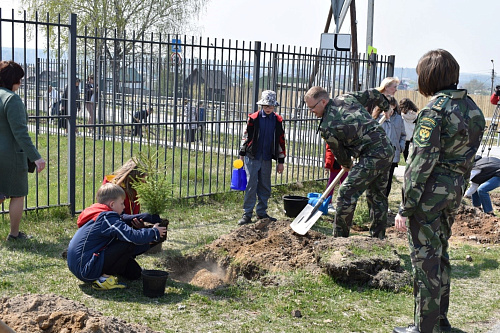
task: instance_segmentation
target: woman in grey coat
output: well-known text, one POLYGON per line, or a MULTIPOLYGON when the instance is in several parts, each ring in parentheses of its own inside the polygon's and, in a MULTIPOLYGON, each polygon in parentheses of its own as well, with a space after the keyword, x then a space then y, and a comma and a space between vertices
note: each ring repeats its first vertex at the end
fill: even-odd
MULTIPOLYGON (((406 141, 406 133, 403 119, 399 113, 397 100, 393 97, 388 97, 391 107, 389 111, 385 112, 386 119, 382 126, 386 132, 387 136, 394 148, 395 153, 390 170, 387 188, 386 195, 389 196, 391 189, 394 172, 399 163, 401 154, 405 147, 406 141)), ((378 120, 384 115, 376 108, 373 113, 372 116, 378 120)))
POLYGON ((6 240, 13 240, 29 238, 25 233, 18 231, 23 211, 24 198, 28 193, 28 159, 35 162, 37 172, 41 172, 45 167, 45 162, 33 144, 28 132, 27 122, 28 118, 25 107, 20 97, 15 93, 21 85, 21 80, 24 76, 24 71, 20 65, 12 61, 0 61, 0 175, 0 203, 9 197, 10 232, 6 240))

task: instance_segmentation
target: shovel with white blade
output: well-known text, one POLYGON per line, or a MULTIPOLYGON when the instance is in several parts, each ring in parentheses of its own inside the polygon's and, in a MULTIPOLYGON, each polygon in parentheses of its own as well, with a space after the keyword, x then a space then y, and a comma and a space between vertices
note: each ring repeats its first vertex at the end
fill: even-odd
POLYGON ((306 206, 290 225, 290 226, 296 233, 301 235, 305 235, 308 231, 323 214, 319 209, 328 195, 335 187, 340 181, 341 177, 345 174, 345 170, 342 169, 335 178, 325 191, 321 196, 315 205, 307 204, 306 206))
MULTIPOLYGON (((315 205, 307 204, 306 206, 290 225, 290 226, 296 233, 301 235, 305 235, 309 230, 323 214, 319 209, 328 195, 335 187, 340 181, 341 177, 345 174, 345 170, 343 168, 337 175, 332 182, 321 196, 315 205)), ((379 120, 379 124, 382 124, 386 119, 385 115, 379 120)))

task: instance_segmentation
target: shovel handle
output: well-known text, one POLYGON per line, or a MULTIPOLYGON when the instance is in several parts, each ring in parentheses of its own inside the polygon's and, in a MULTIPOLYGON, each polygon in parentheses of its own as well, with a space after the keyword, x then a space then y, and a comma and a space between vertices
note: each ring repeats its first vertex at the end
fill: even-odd
POLYGON ((343 167, 340 172, 337 175, 332 182, 318 200, 318 201, 314 207, 312 212, 311 215, 315 213, 317 211, 328 195, 335 187, 340 181, 340 180, 345 173, 345 169, 343 167))

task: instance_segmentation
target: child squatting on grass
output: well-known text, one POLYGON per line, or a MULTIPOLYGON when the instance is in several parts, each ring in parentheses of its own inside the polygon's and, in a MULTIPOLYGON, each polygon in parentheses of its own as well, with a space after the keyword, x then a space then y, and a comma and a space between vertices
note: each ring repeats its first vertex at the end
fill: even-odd
POLYGON ((124 222, 120 216, 124 209, 125 192, 119 185, 108 183, 102 185, 97 192, 96 199, 98 203, 92 205, 84 210, 81 214, 89 215, 90 219, 76 231, 68 247, 67 262, 70 270, 76 277, 85 282, 92 282, 92 287, 97 290, 103 290, 119 288, 125 288, 126 285, 118 282, 117 274, 129 280, 135 280, 140 278, 142 269, 135 259, 137 255, 142 254, 157 242, 161 242, 162 237, 166 234, 167 228, 156 224, 151 228, 135 229, 124 222))

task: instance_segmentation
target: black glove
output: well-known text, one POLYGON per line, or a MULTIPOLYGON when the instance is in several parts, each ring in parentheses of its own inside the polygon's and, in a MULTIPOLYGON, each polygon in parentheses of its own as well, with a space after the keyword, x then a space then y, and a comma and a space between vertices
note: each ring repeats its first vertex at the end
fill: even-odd
POLYGON ((500 85, 497 85, 495 88, 495 95, 499 96, 500 98, 500 85))

